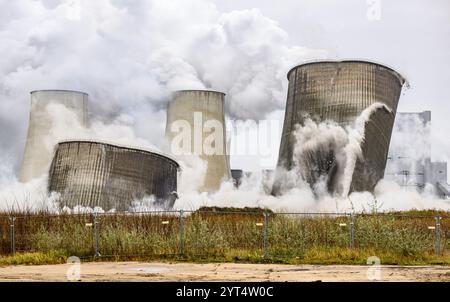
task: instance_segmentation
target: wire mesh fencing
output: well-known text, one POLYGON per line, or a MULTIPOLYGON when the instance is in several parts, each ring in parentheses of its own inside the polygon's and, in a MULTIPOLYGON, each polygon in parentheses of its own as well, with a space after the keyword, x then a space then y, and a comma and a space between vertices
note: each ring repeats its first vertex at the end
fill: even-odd
POLYGON ((281 257, 304 257, 308 251, 322 249, 329 249, 335 247, 352 247, 352 235, 350 215, 344 214, 326 214, 318 213, 314 214, 292 213, 275 213, 268 215, 268 240, 266 256, 281 257))
POLYGON ((159 255, 176 255, 182 253, 181 242, 182 244, 181 231, 182 217, 179 212, 167 211, 155 211, 155 212, 120 214, 104 214, 95 216, 95 223, 96 227, 93 234, 95 251, 95 256, 136 256, 159 255))
POLYGON ((26 252, 60 252, 78 256, 81 258, 90 256, 94 253, 92 232, 93 222, 93 215, 25 215, 23 216, 15 216, 9 218, 11 222, 10 233, 10 239, 15 253, 26 252))
POLYGON ((263 255, 264 243, 264 216, 263 212, 226 212, 200 211, 198 212, 188 213, 185 219, 184 230, 184 252, 189 255, 212 256, 216 256, 223 257, 229 255, 263 255))
POLYGON ((388 215, 380 214, 378 215, 359 215, 354 218, 355 240, 355 247, 360 249, 373 250, 380 252, 386 252, 395 253, 407 256, 416 254, 431 253, 435 251, 436 240, 435 223, 435 217, 395 215, 388 215))
POLYGON ((440 250, 441 255, 446 256, 450 255, 450 217, 442 217, 439 220, 440 227, 439 232, 440 246, 441 252, 440 250))
POLYGON ((10 238, 15 235, 11 232, 11 224, 10 217, 6 216, 0 216, 0 254, 4 255, 7 254, 14 254, 14 251, 12 245, 15 242, 10 238))
POLYGON ((52 215, 46 214, 8 215, 0 216, 0 255, 7 255, 28 252, 57 252, 82 258, 91 257, 187 256, 220 257, 303 258, 307 255, 339 249, 344 250, 366 251, 375 254, 387 253, 406 256, 423 254, 440 256, 450 254, 450 217, 383 214, 301 213, 275 213, 263 210, 254 212, 203 211, 158 211, 135 213, 95 213, 71 215, 52 215))

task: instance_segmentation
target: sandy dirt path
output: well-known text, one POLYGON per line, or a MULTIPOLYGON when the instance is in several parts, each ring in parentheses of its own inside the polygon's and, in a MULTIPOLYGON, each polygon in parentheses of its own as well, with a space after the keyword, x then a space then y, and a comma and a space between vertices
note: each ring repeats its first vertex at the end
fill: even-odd
MULTIPOLYGON (((368 272, 369 266, 325 265, 283 265, 261 264, 242 264, 224 263, 204 264, 182 263, 164 263, 154 262, 150 263, 138 262, 90 262, 80 264, 81 281, 319 281, 368 281, 368 272)), ((67 281, 66 272, 73 265, 62 264, 58 265, 24 266, 6 266, 0 267, 0 281, 67 281)), ((381 266, 381 281, 450 281, 450 267, 442 266, 381 266)), ((372 270, 369 275, 374 277, 376 273, 372 270)))

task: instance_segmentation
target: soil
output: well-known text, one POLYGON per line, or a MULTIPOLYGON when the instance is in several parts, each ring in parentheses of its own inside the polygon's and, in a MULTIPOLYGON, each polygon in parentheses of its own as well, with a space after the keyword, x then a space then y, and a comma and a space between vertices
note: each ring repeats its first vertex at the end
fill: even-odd
MULTIPOLYGON (((450 281, 450 266, 382 266, 378 267, 350 265, 287 265, 217 263, 207 264, 183 263, 168 263, 154 262, 150 263, 138 262, 88 262, 79 264, 80 281, 304 281, 308 282, 317 281, 450 281)), ((76 272, 78 268, 73 264, 25 266, 24 265, 0 267, 0 281, 68 281, 67 273, 76 272)))

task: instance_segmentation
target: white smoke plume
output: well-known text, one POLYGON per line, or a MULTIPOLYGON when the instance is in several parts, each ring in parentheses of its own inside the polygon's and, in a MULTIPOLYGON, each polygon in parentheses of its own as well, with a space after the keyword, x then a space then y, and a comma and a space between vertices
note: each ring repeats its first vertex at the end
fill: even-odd
MULTIPOLYGON (((42 198, 46 185, 45 177, 26 184, 18 184, 16 177, 25 143, 29 105, 29 91, 44 89, 68 89, 88 92, 92 124, 88 128, 78 127, 64 107, 55 105, 48 108, 55 118, 51 134, 44 142, 50 149, 57 140, 72 138, 92 138, 149 148, 161 147, 164 139, 165 109, 171 91, 179 89, 215 89, 227 93, 227 113, 232 118, 259 120, 284 107, 287 87, 286 72, 291 66, 306 60, 327 57, 327 51, 289 45, 288 34, 275 22, 254 9, 222 13, 209 0, 151 0, 138 2, 121 0, 44 0, 38 1, 16 0, 0 0, 0 117, 0 209, 53 207, 54 196, 42 198)), ((211 195, 196 192, 196 183, 204 177, 205 166, 197 163, 182 162, 183 174, 180 183, 180 197, 175 206, 179 208, 196 208, 202 205, 255 206, 303 211, 344 211, 364 204, 371 198, 369 193, 351 197, 351 205, 348 199, 341 200, 325 195, 319 201, 299 177, 287 177, 298 184, 278 199, 267 194, 263 174, 245 178, 241 187, 237 189, 230 183, 224 183, 220 191, 211 195)), ((388 208, 395 205, 397 188, 386 188, 386 184, 378 184, 374 198, 382 200, 388 208)), ((421 207, 434 207, 435 203, 422 203, 421 207)), ((412 196, 403 194, 405 201, 412 196)), ((423 199, 414 197, 419 204, 423 199)))
MULTIPOLYGON (((113 138, 119 143, 138 142, 142 146, 161 147, 164 141, 165 108, 171 91, 179 89, 197 89, 212 88, 227 93, 228 114, 232 117, 261 118, 275 109, 283 109, 287 82, 285 76, 288 67, 306 59, 325 57, 327 52, 289 45, 289 36, 278 24, 255 9, 222 13, 209 0, 176 0, 172 1, 152 0, 133 2, 118 0, 68 0, 14 1, 0 0, 0 120, 0 173, 1 187, 14 186, 19 169, 26 136, 30 91, 42 89, 65 89, 89 92, 89 108, 96 122, 90 127, 98 130, 94 136, 104 139, 113 138)), ((67 129, 65 115, 59 115, 61 128, 56 129, 46 142, 50 148, 55 138, 69 138, 87 130, 58 133, 67 129)))
MULTIPOLYGON (((318 212, 378 212, 387 211, 417 209, 435 209, 450 210, 450 203, 440 199, 429 190, 419 193, 413 188, 405 188, 392 181, 380 180, 373 193, 367 192, 354 192, 348 195, 356 161, 361 155, 361 145, 364 141, 364 128, 371 115, 378 109, 383 108, 390 111, 385 104, 375 103, 363 111, 353 123, 345 127, 330 121, 318 123, 308 118, 302 126, 298 125, 294 133, 295 141, 293 156, 294 165, 292 169, 288 171, 280 167, 271 177, 265 177, 264 173, 254 173, 249 176, 244 176, 240 188, 235 188, 231 182, 223 183, 220 190, 214 194, 208 195, 191 192, 185 196, 181 190, 180 199, 175 203, 175 208, 194 209, 203 206, 248 207, 260 207, 269 208, 277 211, 318 212), (333 195, 329 194, 326 189, 326 179, 320 179, 311 187, 306 181, 301 172, 305 152, 318 149, 333 150, 340 167, 337 173, 338 182, 344 188, 341 194, 333 195), (275 176, 281 185, 280 191, 281 195, 276 197, 270 195, 267 189, 273 182, 275 176)), ((426 133, 415 133, 422 140, 427 137, 426 133)), ((411 158, 420 158, 420 152, 411 158)), ((418 148, 429 148, 425 145, 418 148)), ((398 122, 403 124, 403 118, 398 122)), ((403 125, 408 127, 408 122, 403 125)))
MULTIPOLYGON (((314 153, 318 151, 325 155, 331 152, 334 156, 337 164, 336 179, 336 190, 342 196, 347 196, 349 192, 355 166, 357 159, 362 156, 362 152, 361 147, 364 141, 364 136, 365 126, 374 112, 381 108, 385 108, 390 111, 383 103, 374 103, 363 111, 352 124, 344 127, 332 121, 325 121, 318 124, 308 117, 305 121, 303 125, 297 125, 293 135, 294 139, 293 161, 294 165, 293 169, 301 172, 310 168, 306 161, 310 161, 309 153, 314 153)), ((326 193, 326 184, 329 179, 323 178, 314 184, 316 190, 319 194, 326 193)), ((303 174, 303 178, 307 177, 303 174)))
POLYGON ((98 140, 126 146, 143 148, 157 151, 159 148, 152 144, 146 139, 137 136, 134 129, 134 122, 133 118, 125 114, 118 115, 111 122, 104 122, 100 120, 94 120, 86 127, 82 125, 74 112, 60 104, 49 104, 46 108, 47 114, 52 121, 50 132, 48 136, 44 138, 44 143, 48 151, 52 152, 55 146, 59 141, 71 139, 83 140, 98 140))
POLYGON ((7 185, 0 186, 0 196, 1 200, 0 205, 0 211, 29 212, 43 211, 52 212, 59 212, 58 202, 57 204, 58 195, 54 193, 49 195, 47 191, 47 176, 43 176, 35 179, 27 183, 21 183, 13 178, 8 180, 7 185))
POLYGON ((146 139, 153 145, 161 145, 163 141, 165 121, 165 107, 170 92, 177 89, 195 89, 212 88, 227 93, 228 114, 235 117, 260 119, 275 109, 283 109, 287 82, 285 76, 288 67, 306 59, 324 57, 327 52, 288 45, 289 37, 274 21, 264 16, 256 9, 221 13, 209 0, 179 0, 171 1, 153 0, 134 2, 115 0, 102 0, 94 1, 80 0, 14 1, 0 0, 1 7, 0 18, 0 139, 9 143, 0 145, 0 159, 13 154, 14 172, 18 170, 25 140, 29 105, 29 91, 43 89, 70 89, 88 92, 90 96, 90 108, 93 114, 113 119, 122 114, 132 117, 136 134, 146 139))
MULTIPOLYGON (((125 146, 143 148, 154 151, 159 150, 147 140, 136 136, 133 126, 133 119, 126 115, 119 115, 112 121, 109 124, 99 120, 92 120, 88 127, 83 126, 75 113, 68 108, 61 104, 51 103, 46 106, 46 114, 51 121, 51 125, 48 135, 42 138, 42 144, 44 144, 48 152, 52 154, 57 143, 64 140, 76 139, 77 140, 91 140, 108 142, 125 146)), ((53 211, 58 211, 58 204, 59 197, 54 191, 48 196, 47 189, 47 173, 25 184, 17 181, 11 166, 0 165, 6 171, 0 171, 2 176, 0 184, 0 210, 31 211, 44 210, 53 211)), ((90 209, 78 207, 72 210, 76 212, 89 211, 93 209, 90 209)), ((63 209, 64 212, 70 209, 63 209)))
POLYGON ((415 186, 419 183, 423 182, 425 165, 429 164, 432 157, 432 148, 435 147, 431 145, 431 122, 426 120, 417 113, 412 113, 408 114, 398 114, 394 125, 385 176, 387 179, 401 181, 404 186, 415 186), (410 175, 402 175, 402 171, 408 171, 410 175))
MULTIPOLYGON (((178 192, 181 199, 176 201, 175 209, 189 209, 194 210, 202 206, 264 207, 280 211, 317 212, 362 212, 396 210, 437 208, 442 209, 450 209, 449 204, 439 200, 431 194, 420 194, 413 190, 406 190, 393 182, 380 181, 373 194, 367 192, 353 193, 348 197, 329 195, 324 188, 321 195, 317 196, 303 178, 297 165, 291 171, 281 171, 282 181, 284 185, 282 196, 276 197, 270 195, 270 188, 274 178, 263 173, 254 173, 243 177, 241 186, 237 188, 230 182, 224 182, 218 192, 211 194, 199 191, 199 187, 203 182, 207 166, 199 157, 188 156, 180 158, 181 170, 178 192)), ((303 127, 298 127, 294 136, 298 137, 293 159, 299 159, 299 152, 305 148, 326 145, 336 151, 337 159, 346 164, 343 175, 350 175, 350 180, 344 177, 341 181, 350 181, 356 159, 360 153, 359 144, 363 142, 363 127, 371 112, 383 105, 376 104, 364 111, 354 124, 344 128, 330 122, 316 123, 308 119, 303 127)), ((47 109, 49 115, 54 116, 52 130, 46 140, 49 147, 58 141, 72 137, 90 139, 107 139, 116 143, 152 148, 144 139, 135 136, 130 125, 122 124, 123 120, 119 120, 110 125, 94 120, 88 128, 84 128, 73 113, 62 105, 50 104, 47 109), (105 131, 111 127, 116 131, 105 131)), ((58 195, 47 196, 46 187, 46 175, 27 184, 15 183, 11 186, 0 188, 0 193, 3 199, 2 208, 20 210, 43 210, 58 211, 58 195)), ((136 202, 133 211, 143 211, 155 209, 152 196, 136 202)), ((103 210, 78 207, 71 212, 90 212, 103 210)))
POLYGON ((285 178, 292 182, 296 180, 298 184, 305 184, 293 187, 282 195, 276 197, 269 194, 264 190, 265 180, 262 173, 256 173, 243 178, 241 186, 237 188, 230 182, 223 183, 219 191, 209 195, 205 193, 191 192, 187 194, 180 193, 180 197, 175 204, 175 209, 194 210, 204 206, 239 207, 260 207, 282 212, 322 213, 367 213, 397 211, 415 209, 421 210, 428 209, 450 210, 450 204, 432 194, 421 194, 414 190, 407 190, 393 182, 381 180, 375 188, 374 193, 366 192, 354 192, 347 197, 333 196, 326 194, 317 197, 309 185, 300 179, 295 177, 295 172, 291 169, 285 178))

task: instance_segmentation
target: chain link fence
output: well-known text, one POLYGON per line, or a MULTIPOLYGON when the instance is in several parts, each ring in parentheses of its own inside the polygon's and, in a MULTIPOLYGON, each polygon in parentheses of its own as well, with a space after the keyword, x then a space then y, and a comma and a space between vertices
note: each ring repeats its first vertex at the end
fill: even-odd
POLYGON ((440 221, 439 219, 440 224, 440 228, 439 232, 440 242, 441 255, 446 256, 450 255, 450 217, 441 217, 440 221))
POLYGON ((337 213, 275 213, 262 210, 258 212, 189 211, 157 211, 137 213, 98 213, 70 215, 18 215, 0 216, 0 255, 7 255, 26 252, 57 252, 82 258, 91 257, 122 257, 163 256, 242 257, 280 258, 303 258, 308 254, 338 249, 345 250, 362 250, 380 254, 387 252, 405 256, 424 254, 441 256, 450 254, 450 217, 383 214, 357 215, 337 213))
POLYGON ((11 240, 11 237, 14 237, 14 230, 10 228, 11 223, 10 222, 10 217, 6 216, 0 216, 0 254, 4 255, 7 254, 15 254, 14 250, 11 245, 14 243, 14 240, 11 240))
POLYGON ((359 249, 374 250, 380 252, 392 252, 406 256, 427 253, 438 253, 436 246, 437 242, 436 231, 435 217, 392 215, 378 214, 380 215, 359 215, 354 217, 355 247, 359 249))
POLYGON ((278 257, 282 258, 289 257, 296 257, 303 258, 308 251, 320 249, 325 250, 338 247, 351 247, 352 243, 351 216, 344 214, 326 214, 318 213, 314 214, 292 213, 275 213, 268 215, 267 234, 268 232, 268 242, 266 250, 266 256, 278 257))
POLYGON ((2 240, 2 246, 0 250, 6 250, 9 244, 9 254, 28 252, 61 252, 87 257, 93 255, 94 251, 92 231, 93 219, 93 215, 88 214, 82 215, 20 215, 8 217, 9 229, 8 243, 2 240))
POLYGON ((95 252, 95 256, 123 256, 174 255, 183 254, 182 241, 183 232, 182 229, 183 218, 179 212, 163 211, 127 214, 105 214, 95 215, 94 220, 94 228, 93 233, 95 252))
POLYGON ((184 244, 184 250, 187 255, 208 256, 214 256, 223 257, 230 254, 239 255, 255 255, 262 256, 264 247, 264 216, 263 212, 258 213, 244 212, 237 213, 233 212, 217 212, 202 211, 190 213, 186 216, 183 233, 185 237, 184 244))

